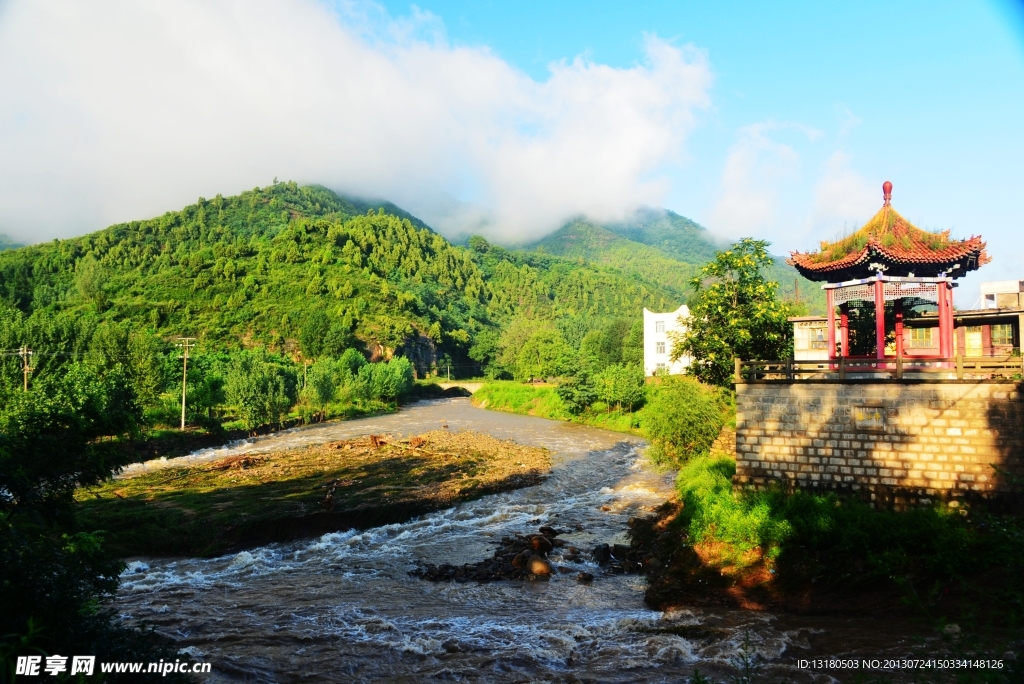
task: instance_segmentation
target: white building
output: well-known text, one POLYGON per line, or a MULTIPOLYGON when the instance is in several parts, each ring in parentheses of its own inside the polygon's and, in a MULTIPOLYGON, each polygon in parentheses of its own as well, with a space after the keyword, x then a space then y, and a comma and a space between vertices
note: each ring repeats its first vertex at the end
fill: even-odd
POLYGON ((685 356, 676 361, 671 361, 672 342, 667 334, 673 332, 682 332, 686 330, 686 325, 680 321, 685 321, 690 315, 688 307, 684 305, 674 312, 660 313, 650 311, 645 308, 643 312, 644 320, 644 367, 645 375, 653 375, 661 369, 666 369, 669 374, 682 374, 689 364, 689 359, 685 356))
MULTIPOLYGON (((829 360, 827 321, 823 316, 807 316, 805 317, 792 317, 787 320, 793 324, 794 360, 801 361, 829 360)), ((839 326, 837 321, 836 340, 840 337, 838 330, 839 326)))
POLYGON ((984 282, 980 285, 982 303, 982 309, 1013 308, 1024 306, 1024 280, 984 282))

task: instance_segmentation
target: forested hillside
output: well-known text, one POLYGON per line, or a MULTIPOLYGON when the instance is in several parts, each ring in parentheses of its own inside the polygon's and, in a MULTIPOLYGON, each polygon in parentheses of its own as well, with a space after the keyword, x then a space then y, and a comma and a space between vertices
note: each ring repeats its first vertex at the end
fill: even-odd
POLYGON ((41 353, 79 355, 86 352, 95 330, 120 325, 164 339, 184 335, 197 337, 206 351, 256 347, 313 358, 361 345, 371 357, 405 354, 422 368, 442 359, 460 366, 491 361, 502 327, 515 317, 546 319, 569 315, 587 321, 634 315, 643 307, 679 306, 679 291, 618 270, 539 255, 526 255, 477 243, 477 249, 458 248, 392 205, 369 205, 340 197, 325 189, 281 183, 228 198, 217 196, 154 219, 121 224, 81 237, 0 253, 0 346, 10 349, 27 344, 41 353))
MULTIPOLYGON (((543 239, 526 246, 525 250, 571 258, 581 258, 589 262, 619 269, 628 274, 637 274, 667 287, 684 300, 690 292, 689 281, 704 264, 714 259, 717 251, 728 247, 727 243, 716 238, 700 225, 671 211, 641 207, 628 221, 602 224, 583 218, 577 218, 543 239)), ((766 269, 766 276, 780 283, 780 294, 789 301, 799 299, 812 311, 824 311, 824 296, 819 286, 805 279, 781 257, 774 257, 774 264, 766 269)))

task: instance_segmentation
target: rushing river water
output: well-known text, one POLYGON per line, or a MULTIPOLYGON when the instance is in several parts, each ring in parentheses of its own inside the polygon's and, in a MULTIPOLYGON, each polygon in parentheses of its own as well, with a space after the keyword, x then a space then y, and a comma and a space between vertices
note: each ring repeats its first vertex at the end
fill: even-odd
POLYGON ((725 681, 740 673, 744 661, 758 660, 782 681, 831 681, 825 674, 814 677, 790 664, 794 653, 807 653, 808 639, 829 630, 857 635, 866 643, 846 647, 880 654, 882 645, 900 650, 906 639, 853 623, 782 623, 765 612, 684 610, 663 613, 647 609, 643 603, 644 577, 636 575, 606 575, 593 563, 572 565, 596 575, 592 584, 579 584, 572 574, 556 574, 547 582, 433 583, 408 577, 418 562, 462 564, 489 557, 500 537, 530 532, 545 524, 572 532, 562 537, 583 550, 602 542, 624 542, 628 517, 644 514, 671 495, 672 479, 645 467, 639 438, 582 426, 477 409, 466 398, 417 403, 397 414, 297 429, 151 466, 210 460, 232 454, 275 451, 372 433, 406 436, 448 425, 451 430, 470 429, 552 450, 555 469, 539 486, 489 496, 398 525, 328 534, 318 538, 268 546, 214 559, 140 559, 132 562, 123 577, 117 608, 130 622, 145 621, 176 640, 192 659, 213 663, 213 681, 306 682, 333 681, 524 681, 683 682, 695 669, 725 681), (705 625, 714 636, 693 640, 653 630, 682 625, 705 625))

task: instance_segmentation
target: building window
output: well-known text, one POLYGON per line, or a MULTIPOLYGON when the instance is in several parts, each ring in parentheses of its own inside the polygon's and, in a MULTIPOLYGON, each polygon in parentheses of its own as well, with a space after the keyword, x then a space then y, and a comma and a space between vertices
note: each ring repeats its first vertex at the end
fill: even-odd
POLYGON ((991 326, 991 342, 993 346, 1012 346, 1013 342, 1013 332, 1011 324, 996 324, 991 326))
POLYGON ((665 333, 665 325, 664 321, 655 321, 655 333, 665 333))
POLYGON ((810 342, 810 349, 827 349, 827 343, 826 328, 814 328, 809 330, 810 342))
POLYGON ((905 339, 909 348, 929 348, 933 346, 933 328, 909 328, 909 334, 905 339))
POLYGON ((665 342, 656 342, 656 353, 659 354, 665 354, 665 342))

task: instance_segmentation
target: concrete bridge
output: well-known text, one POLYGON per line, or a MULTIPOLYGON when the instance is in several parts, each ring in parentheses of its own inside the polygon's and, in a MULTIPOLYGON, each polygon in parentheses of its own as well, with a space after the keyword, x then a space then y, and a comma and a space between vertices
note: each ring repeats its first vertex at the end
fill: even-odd
POLYGON ((476 391, 482 387, 485 383, 481 382, 465 382, 454 381, 450 382, 443 382, 437 383, 439 387, 446 390, 455 387, 463 388, 471 394, 475 394, 476 391))

